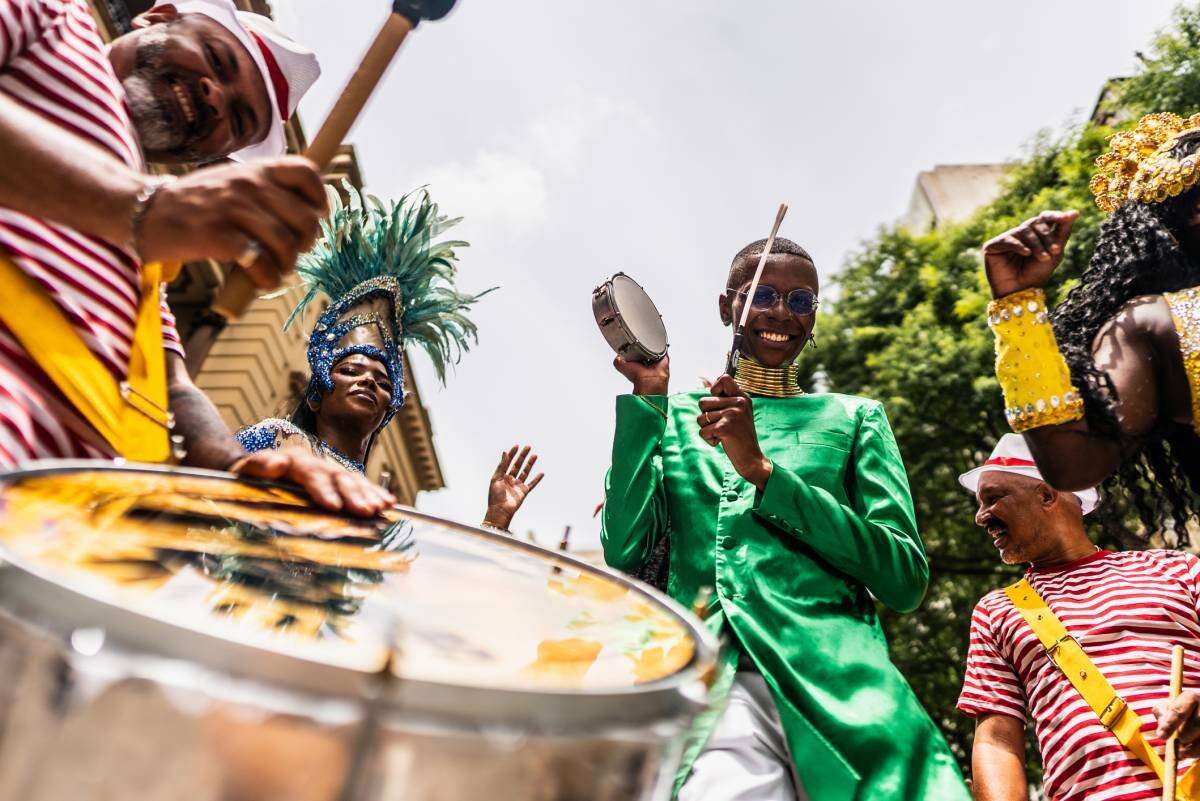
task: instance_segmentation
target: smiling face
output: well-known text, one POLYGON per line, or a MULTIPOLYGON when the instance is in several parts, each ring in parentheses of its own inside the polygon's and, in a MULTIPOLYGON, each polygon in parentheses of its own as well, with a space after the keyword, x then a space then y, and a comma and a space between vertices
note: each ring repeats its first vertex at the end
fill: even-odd
MULTIPOLYGON (((815 325, 816 312, 798 316, 787 307, 787 295, 800 288, 818 296, 819 284, 816 268, 810 260, 789 253, 777 253, 768 256, 759 285, 772 287, 778 296, 775 305, 766 309, 751 307, 746 325, 742 352, 767 367, 778 367, 791 364, 807 343, 815 325)), ((736 261, 730 275, 730 288, 718 299, 722 323, 735 325, 740 319, 759 256, 746 256, 736 261)))
POLYGON ((1063 511, 1061 504, 1072 503, 1073 496, 1055 491, 1040 479, 999 470, 989 470, 981 475, 976 494, 979 505, 974 522, 987 531, 1005 564, 1037 563, 1060 551, 1063 546, 1056 533, 1064 528, 1055 524, 1056 516, 1063 511))
POLYGON ((149 160, 161 162, 205 162, 231 153, 263 140, 274 121, 270 98, 262 75, 247 49, 230 31, 206 15, 195 13, 179 15, 171 5, 158 6, 137 18, 137 29, 113 42, 109 58, 125 90, 138 135, 149 160))
POLYGON ((379 427, 390 405, 393 389, 386 367, 382 362, 360 354, 351 354, 338 361, 331 370, 333 389, 323 397, 314 409, 321 421, 344 427, 349 427, 365 436, 375 432, 379 427))

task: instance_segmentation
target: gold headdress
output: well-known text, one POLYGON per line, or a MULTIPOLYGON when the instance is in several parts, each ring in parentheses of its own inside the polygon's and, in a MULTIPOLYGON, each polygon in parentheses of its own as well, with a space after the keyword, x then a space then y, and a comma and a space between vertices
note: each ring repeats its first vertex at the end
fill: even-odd
POLYGON ((1156 113, 1144 116, 1134 129, 1119 132, 1110 136, 1110 150, 1096 159, 1097 171, 1089 185, 1099 207, 1110 213, 1129 200, 1145 203, 1158 203, 1179 195, 1197 183, 1200 159, 1190 156, 1179 160, 1170 154, 1183 136, 1190 134, 1200 134, 1200 113, 1185 119, 1173 113, 1156 113))

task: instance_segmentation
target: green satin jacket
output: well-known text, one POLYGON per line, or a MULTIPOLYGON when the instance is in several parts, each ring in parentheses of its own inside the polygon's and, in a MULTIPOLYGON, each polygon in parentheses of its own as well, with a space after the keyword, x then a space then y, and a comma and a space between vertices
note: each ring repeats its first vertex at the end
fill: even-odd
MULTIPOLYGON (((716 632, 730 635, 725 657, 727 669, 744 649, 771 687, 802 782, 812 801, 956 801, 970 797, 948 746, 889 657, 874 599, 900 612, 913 611, 923 599, 929 568, 917 530, 904 466, 882 406, 876 401, 838 394, 813 394, 792 398, 754 397, 754 417, 761 448, 775 467, 762 492, 738 475, 723 450, 710 446, 698 437, 698 402, 705 392, 667 396, 618 396, 612 463, 607 479, 601 540, 608 565, 624 570, 636 569, 650 554, 657 539, 670 529, 672 540, 668 591, 679 602, 690 606, 703 585, 715 588, 707 621, 716 632)), ((708 732, 694 738, 676 787, 682 783, 708 732)))

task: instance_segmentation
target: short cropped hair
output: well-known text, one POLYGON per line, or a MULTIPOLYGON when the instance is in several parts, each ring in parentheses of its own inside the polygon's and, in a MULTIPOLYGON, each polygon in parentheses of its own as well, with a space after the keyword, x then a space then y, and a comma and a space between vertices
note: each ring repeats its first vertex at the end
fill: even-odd
MULTIPOLYGON (((741 249, 732 260, 726 286, 737 287, 749 280, 753 275, 753 271, 756 265, 751 259, 762 254, 767 242, 765 238, 750 243, 741 249)), ((777 237, 772 244, 771 253, 793 255, 803 259, 815 266, 815 262, 806 249, 789 239, 777 237)))

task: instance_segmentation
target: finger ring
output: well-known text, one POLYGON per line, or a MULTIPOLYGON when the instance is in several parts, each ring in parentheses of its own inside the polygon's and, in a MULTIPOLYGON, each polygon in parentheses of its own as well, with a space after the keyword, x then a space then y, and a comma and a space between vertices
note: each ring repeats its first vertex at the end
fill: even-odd
POLYGON ((246 266, 252 265, 263 253, 262 245, 256 240, 251 239, 236 259, 239 265, 246 266))

